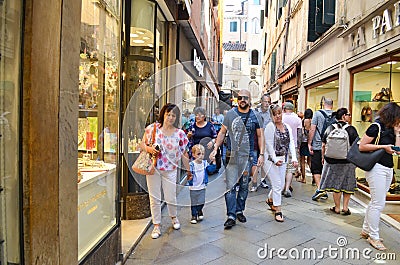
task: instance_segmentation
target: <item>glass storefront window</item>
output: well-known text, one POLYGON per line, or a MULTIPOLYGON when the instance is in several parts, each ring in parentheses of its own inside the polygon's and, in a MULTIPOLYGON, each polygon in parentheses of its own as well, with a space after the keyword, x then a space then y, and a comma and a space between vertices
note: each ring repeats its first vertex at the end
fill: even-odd
MULTIPOLYGON (((400 103, 400 91, 399 87, 400 83, 400 57, 387 57, 380 61, 378 65, 371 64, 359 71, 354 71, 353 79, 352 106, 352 124, 357 130, 360 136, 363 135, 371 123, 375 120, 377 111, 390 101, 392 101, 400 103)), ((398 188, 396 189, 400 182, 400 168, 399 157, 394 157, 395 180, 393 185, 393 189, 389 190, 388 198, 393 199, 397 196, 400 200, 400 193, 398 188)), ((358 169, 356 169, 356 175, 359 186, 362 190, 369 192, 368 184, 365 180, 364 172, 358 169)))
POLYGON ((21 264, 20 249, 20 210, 19 159, 19 121, 20 117, 19 112, 20 107, 19 103, 20 95, 19 91, 20 85, 21 54, 20 56, 22 29, 22 1, 12 1, 6 0, 0 2, 0 242, 0 264, 21 264))
POLYGON ((78 220, 78 235, 79 261, 83 258, 110 230, 117 223, 116 214, 116 180, 117 172, 116 167, 118 160, 119 117, 120 65, 120 0, 100 1, 82 0, 80 61, 79 72, 79 108, 78 131, 78 220))
POLYGON ((333 104, 334 102, 333 108, 334 110, 338 108, 338 79, 333 79, 335 80, 330 80, 307 89, 307 107, 305 108, 309 108, 315 111, 323 108, 323 98, 329 98, 333 99, 333 104))

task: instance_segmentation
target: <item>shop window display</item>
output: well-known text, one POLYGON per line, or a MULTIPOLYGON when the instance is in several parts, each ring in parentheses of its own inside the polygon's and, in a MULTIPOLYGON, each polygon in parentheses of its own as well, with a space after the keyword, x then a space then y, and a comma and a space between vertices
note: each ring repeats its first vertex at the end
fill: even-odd
POLYGON ((20 214, 21 210, 20 207, 20 180, 19 149, 21 136, 19 135, 20 125, 20 100, 21 54, 22 19, 23 15, 22 9, 23 5, 22 1, 14 0, 13 1, 5 0, 0 2, 0 112, 0 264, 21 264, 20 245, 21 247, 20 214))
POLYGON ((337 109, 338 107, 337 102, 338 104, 338 79, 333 79, 335 80, 330 80, 321 84, 317 84, 317 85, 312 87, 312 88, 307 89, 307 108, 314 110, 312 111, 316 111, 323 108, 323 99, 326 98, 331 98, 333 101, 333 109, 337 109))
MULTIPOLYGON (((369 126, 377 117, 376 113, 385 105, 389 102, 396 102, 400 104, 400 57, 388 57, 386 62, 376 65, 372 65, 367 69, 354 73, 353 80, 353 88, 352 119, 352 123, 356 128, 360 135, 363 135, 369 126)), ((396 200, 400 199, 400 168, 399 157, 394 157, 394 176, 392 185, 387 197, 387 200, 396 200)), ((356 174, 358 182, 359 188, 369 193, 368 184, 365 179, 363 171, 357 169, 356 174)))
POLYGON ((96 2, 88 0, 82 0, 80 60, 79 73, 79 101, 78 106, 79 110, 78 127, 78 200, 78 241, 79 261, 117 224, 116 213, 116 168, 118 161, 119 103, 120 39, 120 0, 112 0, 96 2))

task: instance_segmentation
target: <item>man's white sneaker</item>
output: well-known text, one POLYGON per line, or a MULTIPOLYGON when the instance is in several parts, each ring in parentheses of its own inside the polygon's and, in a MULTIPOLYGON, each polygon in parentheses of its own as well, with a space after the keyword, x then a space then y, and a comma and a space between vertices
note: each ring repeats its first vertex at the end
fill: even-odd
POLYGON ((256 192, 257 190, 257 186, 253 186, 255 185, 251 186, 250 191, 251 192, 256 192))
POLYGON ((179 230, 180 228, 180 223, 177 217, 172 217, 172 223, 173 227, 175 230, 179 230))
POLYGON ((159 225, 155 226, 154 227, 154 228, 151 234, 151 236, 154 240, 155 239, 159 238, 161 234, 160 227, 159 225))

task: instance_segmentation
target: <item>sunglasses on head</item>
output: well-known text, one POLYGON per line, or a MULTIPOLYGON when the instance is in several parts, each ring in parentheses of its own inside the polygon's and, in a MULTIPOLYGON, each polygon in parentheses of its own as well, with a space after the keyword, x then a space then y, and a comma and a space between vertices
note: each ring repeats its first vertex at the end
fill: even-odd
POLYGON ((238 98, 237 96, 238 100, 247 100, 245 101, 249 100, 249 96, 238 96, 238 98))

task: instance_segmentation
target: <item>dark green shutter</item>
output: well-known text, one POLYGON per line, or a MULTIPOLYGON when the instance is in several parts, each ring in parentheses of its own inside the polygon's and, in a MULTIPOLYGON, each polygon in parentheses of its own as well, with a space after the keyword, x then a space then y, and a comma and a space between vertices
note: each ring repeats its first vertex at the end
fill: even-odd
POLYGON ((268 17, 268 12, 269 4, 269 0, 265 0, 265 17, 268 17))
POLYGON ((335 22, 335 6, 336 0, 323 0, 323 9, 322 24, 327 25, 333 25, 335 22))
POLYGON ((264 25, 264 10, 261 10, 260 21, 260 28, 263 29, 264 25))
POLYGON ((276 51, 274 51, 271 56, 271 84, 275 82, 275 78, 276 62, 276 51))
POLYGON ((316 34, 315 27, 315 22, 316 4, 316 0, 309 0, 308 19, 308 24, 307 41, 310 42, 314 42, 317 38, 318 40, 319 35, 316 34))

